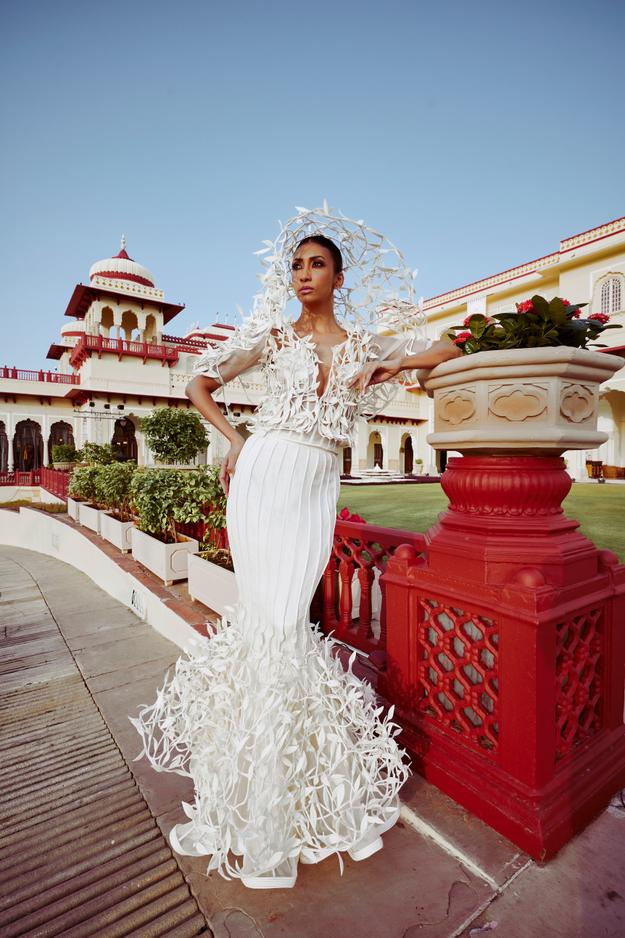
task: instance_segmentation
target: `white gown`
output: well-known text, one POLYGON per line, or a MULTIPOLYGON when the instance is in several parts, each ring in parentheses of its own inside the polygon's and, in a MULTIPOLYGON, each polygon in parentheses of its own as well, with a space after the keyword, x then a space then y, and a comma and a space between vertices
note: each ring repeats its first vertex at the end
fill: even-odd
POLYGON ((311 341, 283 335, 279 345, 267 334, 251 344, 241 330, 225 347, 202 356, 195 370, 227 379, 262 360, 268 374, 270 408, 259 408, 255 429, 240 453, 228 498, 227 523, 239 594, 238 605, 212 638, 199 640, 193 652, 180 657, 155 702, 130 719, 143 738, 143 754, 157 770, 190 775, 195 783, 195 802, 181 806, 189 820, 171 829, 170 842, 177 853, 210 856, 209 868, 256 888, 294 886, 298 862, 313 863, 341 850, 360 860, 382 847, 381 835, 398 819, 398 792, 408 774, 403 755, 394 738, 400 729, 378 708, 372 688, 344 669, 332 653, 331 645, 309 621, 309 604, 331 554, 339 486, 338 444, 344 440, 341 430, 355 419, 356 407, 347 414, 340 401, 354 399, 345 383, 380 347, 354 333, 332 352, 332 365, 324 394, 317 396, 318 359, 311 341), (294 406, 299 425, 284 413, 284 391, 294 406), (337 399, 332 407, 326 406, 329 394, 337 399), (309 425, 300 419, 307 408, 309 425), (333 422, 323 419, 324 407, 333 422))

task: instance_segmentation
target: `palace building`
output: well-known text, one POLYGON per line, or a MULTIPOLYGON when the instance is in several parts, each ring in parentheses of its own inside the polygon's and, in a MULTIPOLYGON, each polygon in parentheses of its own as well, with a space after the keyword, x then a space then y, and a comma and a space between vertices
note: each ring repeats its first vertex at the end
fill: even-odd
MULTIPOLYGON (((140 419, 157 406, 192 407, 184 393, 195 361, 206 345, 223 341, 234 326, 216 323, 176 336, 172 321, 185 307, 166 301, 151 272, 128 255, 123 238, 120 253, 91 265, 88 284, 77 284, 69 299, 59 341, 49 345, 48 358, 56 364, 48 370, 30 370, 10 364, 0 365, 0 473, 36 470, 51 463, 51 447, 56 443, 73 443, 78 449, 86 442, 113 443, 121 458, 134 458, 141 466, 153 461, 139 427, 140 419)), ((561 241, 557 251, 424 301, 429 337, 436 337, 474 312, 487 314, 515 309, 514 304, 536 293, 589 303, 588 312, 606 312, 615 324, 625 325, 625 217, 561 241)), ((343 450, 342 472, 353 475, 397 475, 442 469, 441 457, 426 444, 432 418, 432 403, 422 391, 401 386, 394 401, 376 418, 359 421, 355 447, 343 450)), ((586 458, 602 461, 608 467, 625 468, 625 368, 602 387, 599 428, 609 433, 609 440, 597 452, 569 454, 569 470, 575 478, 584 478, 586 458)), ((262 391, 258 374, 251 371, 225 388, 229 411, 243 433, 262 391)), ((225 454, 226 440, 208 427, 211 445, 199 461, 215 463, 225 454)), ((617 354, 625 354, 625 331, 608 330, 602 338, 617 354)))

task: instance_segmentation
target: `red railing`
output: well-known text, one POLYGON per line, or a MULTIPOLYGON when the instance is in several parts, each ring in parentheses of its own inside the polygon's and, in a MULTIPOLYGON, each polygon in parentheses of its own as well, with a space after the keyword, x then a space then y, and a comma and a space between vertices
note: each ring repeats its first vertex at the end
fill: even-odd
POLYGON ((83 335, 72 351, 70 358, 70 362, 73 367, 80 367, 91 351, 100 354, 104 352, 117 354, 120 358, 124 355, 142 358, 144 362, 148 359, 159 360, 163 363, 173 364, 178 361, 178 353, 177 349, 145 342, 138 342, 92 335, 83 335))
POLYGON ((182 523, 176 522, 176 530, 180 533, 196 539, 201 543, 207 534, 210 545, 220 549, 229 547, 226 528, 217 529, 204 522, 190 522, 182 523))
POLYGON ((324 634, 332 633, 334 638, 368 655, 373 665, 378 668, 384 665, 386 654, 386 609, 384 584, 380 582, 380 576, 385 571, 387 562, 400 544, 410 544, 419 555, 426 552, 426 541, 422 534, 391 529, 368 524, 337 520, 332 554, 318 591, 313 609, 313 618, 319 619, 324 634))
POLYGON ((67 500, 71 471, 62 470, 50 468, 42 468, 40 471, 40 485, 50 493, 62 499, 67 500))
POLYGON ((31 486, 40 485, 41 481, 41 469, 32 471, 22 471, 0 472, 0 486, 31 486))
POLYGON ((14 366, 0 366, 0 378, 4 378, 62 384, 69 384, 73 385, 80 384, 80 379, 79 375, 71 374, 63 374, 55 372, 39 370, 31 370, 19 369, 14 366))

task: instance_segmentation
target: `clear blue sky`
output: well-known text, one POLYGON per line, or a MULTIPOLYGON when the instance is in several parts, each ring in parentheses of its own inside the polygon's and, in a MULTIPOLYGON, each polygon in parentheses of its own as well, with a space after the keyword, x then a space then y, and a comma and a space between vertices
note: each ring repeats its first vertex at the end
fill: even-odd
POLYGON ((0 305, 2 328, 0 363, 41 368, 50 341, 55 341, 73 285, 87 281, 90 264, 117 251, 121 232, 127 235, 129 253, 152 270, 168 299, 188 305, 171 327, 179 335, 196 319, 204 324, 249 306, 259 267, 253 252, 298 205, 318 206, 326 195, 331 205, 384 231, 420 272, 415 288, 427 297, 556 249, 559 239, 625 214, 625 145, 623 48, 625 5, 621 0, 553 2, 377 0, 258 0, 88 3, 77 0, 5 0, 0 12, 1 186, 0 305))

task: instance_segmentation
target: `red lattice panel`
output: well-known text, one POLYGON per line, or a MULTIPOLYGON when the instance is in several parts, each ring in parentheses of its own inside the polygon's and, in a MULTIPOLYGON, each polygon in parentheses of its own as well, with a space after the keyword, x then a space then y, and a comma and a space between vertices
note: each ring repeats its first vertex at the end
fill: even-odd
POLYGON ((556 707, 557 757, 561 758, 586 739, 594 735, 601 728, 602 682, 602 608, 595 608, 572 617, 556 625, 556 676, 557 690, 556 707))
POLYGON ((496 749, 498 741, 498 628, 492 620, 439 602, 432 598, 420 600, 419 649, 418 675, 423 696, 421 708, 438 723, 459 733, 475 746, 492 751, 496 749))

